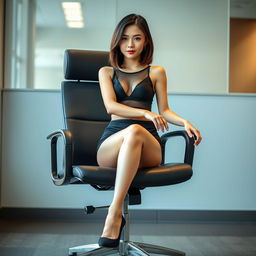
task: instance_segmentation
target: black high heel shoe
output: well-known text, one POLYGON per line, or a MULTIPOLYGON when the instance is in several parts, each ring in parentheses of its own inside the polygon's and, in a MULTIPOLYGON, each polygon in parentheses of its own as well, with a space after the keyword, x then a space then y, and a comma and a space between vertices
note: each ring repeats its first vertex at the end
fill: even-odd
POLYGON ((117 239, 112 239, 104 237, 100 237, 98 243, 100 247, 108 247, 112 248, 120 246, 119 245, 120 238, 123 228, 124 227, 126 222, 123 216, 122 215, 122 220, 120 228, 119 235, 117 239))

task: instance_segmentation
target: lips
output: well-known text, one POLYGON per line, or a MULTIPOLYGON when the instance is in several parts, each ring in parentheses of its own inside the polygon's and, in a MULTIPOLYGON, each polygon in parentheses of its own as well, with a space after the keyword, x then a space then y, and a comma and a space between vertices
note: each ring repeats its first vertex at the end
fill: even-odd
POLYGON ((126 51, 130 54, 134 54, 136 52, 134 50, 133 50, 126 51))

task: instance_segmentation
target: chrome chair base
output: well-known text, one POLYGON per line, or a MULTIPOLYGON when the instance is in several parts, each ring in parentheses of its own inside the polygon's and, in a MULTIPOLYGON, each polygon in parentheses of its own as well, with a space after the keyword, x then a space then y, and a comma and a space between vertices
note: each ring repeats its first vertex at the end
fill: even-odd
POLYGON ((185 256, 184 252, 164 247, 160 246, 143 243, 133 242, 125 242, 121 240, 120 243, 119 247, 113 248, 99 247, 99 245, 97 244, 93 244, 74 247, 69 249, 69 256, 81 256, 98 255, 102 256, 115 254, 116 255, 126 256, 130 255, 139 256, 150 256, 150 253, 163 255, 178 256, 185 256))
POLYGON ((130 234, 129 230, 130 224, 128 208, 129 200, 129 195, 127 195, 124 202, 123 207, 123 215, 126 221, 126 225, 124 227, 121 238, 120 242, 119 247, 113 248, 101 247, 97 244, 84 245, 71 248, 69 248, 69 256, 94 256, 98 255, 102 256, 109 255, 115 255, 126 256, 130 255, 137 256, 150 256, 150 253, 163 255, 178 256, 185 256, 184 252, 160 246, 150 244, 135 242, 130 242, 130 234))
POLYGON ((82 255, 80 256, 91 255, 110 255, 114 253, 115 250, 116 252, 116 248, 111 248, 101 247, 100 248, 98 244, 88 244, 90 245, 85 245, 69 248, 69 256, 75 256, 82 255))

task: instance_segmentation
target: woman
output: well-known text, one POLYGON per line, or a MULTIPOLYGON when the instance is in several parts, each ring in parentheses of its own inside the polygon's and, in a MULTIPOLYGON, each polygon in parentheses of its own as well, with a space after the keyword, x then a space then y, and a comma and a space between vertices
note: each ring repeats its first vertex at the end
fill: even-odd
POLYGON ((111 121, 105 130, 98 144, 97 159, 99 165, 107 167, 116 167, 117 169, 113 200, 109 208, 102 235, 99 240, 99 246, 114 247, 118 246, 121 232, 125 222, 122 216, 122 205, 128 190, 138 168, 158 166, 161 162, 162 156, 159 136, 157 130, 163 131, 168 130, 168 123, 170 123, 184 127, 190 137, 195 136, 195 145, 199 144, 201 140, 200 132, 189 122, 170 110, 167 99, 167 81, 164 68, 157 66, 150 66, 153 55, 153 41, 146 21, 141 15, 131 14, 122 19, 117 26, 112 37, 110 55, 110 62, 111 66, 102 67, 99 71, 99 79, 102 96, 107 111, 111 116, 111 121), (160 114, 154 113, 151 110, 152 99, 156 93, 158 109, 160 114))

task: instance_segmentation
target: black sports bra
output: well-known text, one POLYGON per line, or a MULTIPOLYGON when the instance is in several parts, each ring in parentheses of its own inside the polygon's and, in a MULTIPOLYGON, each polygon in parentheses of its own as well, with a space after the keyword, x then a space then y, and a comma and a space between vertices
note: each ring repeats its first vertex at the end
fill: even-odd
POLYGON ((136 72, 125 72, 118 69, 114 69, 113 79, 112 77, 114 91, 115 91, 117 102, 127 105, 131 107, 139 108, 144 109, 151 111, 152 102, 155 93, 152 82, 149 76, 150 66, 136 72))

